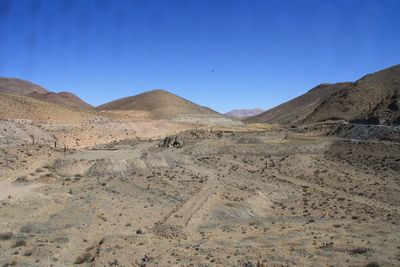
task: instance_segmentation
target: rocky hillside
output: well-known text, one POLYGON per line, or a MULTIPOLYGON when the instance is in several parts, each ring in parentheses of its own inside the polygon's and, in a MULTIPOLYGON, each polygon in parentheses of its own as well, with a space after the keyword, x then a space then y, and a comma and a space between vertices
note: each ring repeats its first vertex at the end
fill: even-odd
POLYGON ((37 121, 50 122, 79 122, 94 116, 95 115, 86 112, 70 109, 70 108, 55 104, 41 101, 30 97, 10 94, 0 94, 0 119, 25 119, 37 121))
POLYGON ((305 94, 254 117, 247 119, 246 122, 293 124, 311 123, 332 120, 344 120, 349 122, 371 124, 400 124, 400 64, 378 72, 367 75, 354 82, 319 85, 305 94))
POLYGON ((82 109, 89 109, 93 108, 93 107, 75 95, 69 92, 63 92, 57 93, 49 92, 44 94, 40 94, 35 92, 36 93, 29 94, 28 96, 44 101, 61 105, 73 108, 82 109))
POLYGON ((370 124, 400 124, 400 64, 396 66, 368 75, 347 86, 342 90, 334 94, 318 106, 303 122, 309 123, 321 121, 341 119, 352 122, 370 124))
POLYGON ((42 87, 27 81, 11 78, 0 78, 0 93, 4 93, 22 95, 29 95, 33 93, 44 94, 48 93, 48 91, 42 87))
POLYGON ((347 87, 351 83, 338 83, 336 84, 322 84, 312 89, 306 93, 300 96, 256 116, 246 119, 245 122, 252 123, 270 123, 287 124, 291 123, 295 124, 300 122, 316 109, 320 104, 331 96, 335 93, 340 91, 347 87))
POLYGON ((72 108, 85 109, 90 109, 93 107, 81 99, 75 95, 69 92, 63 92, 57 93, 51 92, 38 85, 34 84, 30 82, 18 79, 8 78, 0 78, 0 93, 19 95, 31 97, 36 99, 55 104, 57 104, 72 108))

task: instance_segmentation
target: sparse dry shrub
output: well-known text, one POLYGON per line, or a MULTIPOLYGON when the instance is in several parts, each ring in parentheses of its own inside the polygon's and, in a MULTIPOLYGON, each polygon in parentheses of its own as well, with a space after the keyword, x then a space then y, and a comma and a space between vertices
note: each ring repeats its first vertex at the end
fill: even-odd
POLYGON ((26 241, 21 239, 22 240, 17 240, 15 244, 13 245, 14 249, 15 247, 19 247, 26 246, 26 241))
POLYGON ((4 267, 13 266, 17 266, 17 261, 15 260, 12 261, 8 263, 6 263, 2 266, 4 267))
POLYGON ((90 252, 86 252, 81 255, 77 257, 74 263, 77 264, 81 264, 85 263, 90 262, 93 260, 93 257, 91 253, 90 252))
POLYGON ((378 267, 381 265, 379 263, 375 262, 370 262, 364 266, 369 267, 378 267))
POLYGON ((29 181, 25 175, 23 176, 18 176, 15 181, 15 182, 20 183, 24 183, 29 182, 29 181))
POLYGON ((0 239, 1 241, 6 240, 8 240, 14 237, 14 234, 11 232, 3 232, 5 233, 0 233, 0 239))

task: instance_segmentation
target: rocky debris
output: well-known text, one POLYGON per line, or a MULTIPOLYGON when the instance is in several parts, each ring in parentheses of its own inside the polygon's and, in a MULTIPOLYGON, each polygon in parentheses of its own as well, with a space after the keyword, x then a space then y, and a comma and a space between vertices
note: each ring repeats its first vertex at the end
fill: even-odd
POLYGON ((245 125, 239 120, 235 120, 228 117, 223 117, 218 115, 216 116, 212 115, 192 114, 190 115, 181 115, 178 117, 172 120, 172 121, 176 122, 192 124, 197 125, 211 125, 217 127, 239 127, 245 125))
POLYGON ((91 177, 107 177, 112 176, 121 177, 132 174, 136 169, 136 165, 134 161, 129 159, 109 159, 100 159, 95 162, 88 170, 85 174, 91 177))
POLYGON ((352 249, 350 252, 353 254, 364 254, 370 251, 368 250, 370 249, 363 247, 359 247, 352 249))
POLYGON ((186 235, 183 230, 183 227, 178 225, 173 225, 161 223, 157 223, 153 229, 153 233, 161 237, 163 237, 169 239, 185 239, 186 237, 186 235))
POLYGON ((93 256, 90 252, 86 252, 81 255, 77 257, 74 263, 77 264, 81 264, 89 262, 92 262, 93 260, 93 256))
POLYGON ((362 140, 372 140, 383 141, 400 142, 400 126, 375 125, 351 124, 339 124, 328 133, 328 135, 344 138, 362 140))
POLYGON ((27 175, 22 175, 24 176, 18 176, 14 182, 15 183, 19 184, 28 183, 29 181, 29 179, 25 176, 27 175))
POLYGON ((262 144, 263 142, 262 140, 256 137, 240 137, 239 139, 238 137, 237 143, 240 144, 262 144))
POLYGON ((363 124, 349 123, 342 121, 336 122, 324 122, 305 125, 293 127, 289 125, 286 129, 290 136, 328 136, 349 139, 357 140, 380 141, 400 142, 400 126, 386 125, 379 125, 363 124))
POLYGON ((169 136, 165 138, 164 138, 159 145, 159 147, 169 148, 173 147, 176 148, 181 148, 183 146, 184 142, 177 136, 169 136))
POLYGON ((144 233, 143 230, 139 229, 136 231, 136 235, 137 233, 139 235, 144 233))
POLYGON ((27 245, 26 241, 22 239, 18 239, 20 240, 17 240, 13 246, 14 248, 18 247, 22 247, 27 245))
POLYGON ((14 236, 15 235, 11 232, 3 232, 5 233, 0 233, 0 241, 4 240, 8 240, 13 238, 14 236))
POLYGON ((370 262, 365 266, 368 267, 378 267, 381 265, 379 263, 375 262, 370 262))
POLYGON ((181 148, 182 146, 190 141, 195 140, 216 139, 220 139, 227 135, 232 134, 231 132, 215 131, 211 130, 213 129, 207 130, 200 130, 194 129, 196 130, 192 130, 184 131, 176 135, 170 136, 165 137, 159 144, 159 147, 170 148, 170 147, 181 148))
POLYGON ((50 146, 54 145, 55 138, 51 132, 51 126, 45 126, 40 123, 29 120, 17 119, 13 120, 9 119, 0 119, 0 147, 7 147, 24 144, 24 145, 36 143, 43 145, 50 146))

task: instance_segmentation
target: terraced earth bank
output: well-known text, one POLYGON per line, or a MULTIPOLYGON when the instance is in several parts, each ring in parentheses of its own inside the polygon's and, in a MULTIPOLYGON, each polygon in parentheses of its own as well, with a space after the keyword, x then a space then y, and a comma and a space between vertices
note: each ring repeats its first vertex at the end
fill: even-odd
MULTIPOLYGON (((130 139, 73 151, 59 151, 45 145, 24 144, 0 149, 0 266, 184 266, 400 266, 400 144, 397 138, 387 138, 384 128, 363 130, 358 125, 353 128, 348 125, 339 127, 324 126, 304 129, 275 128, 263 131, 243 132, 194 130, 183 132, 166 140, 138 140, 130 139), (376 134, 376 138, 366 138, 365 130, 376 134)), ((389 132, 396 136, 399 128, 392 127, 389 132)))

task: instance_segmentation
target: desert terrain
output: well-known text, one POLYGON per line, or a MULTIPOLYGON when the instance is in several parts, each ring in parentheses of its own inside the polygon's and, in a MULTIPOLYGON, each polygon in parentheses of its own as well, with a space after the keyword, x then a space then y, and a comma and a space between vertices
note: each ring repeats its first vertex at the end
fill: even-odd
MULTIPOLYGON (((349 130, 341 137, 335 124, 308 128, 296 128, 272 127, 264 130, 246 128, 242 130, 195 129, 185 130, 168 138, 131 138, 106 144, 71 150, 55 149, 48 145, 28 143, 1 148, 0 225, 0 263, 4 266, 70 266, 74 264, 86 266, 398 266, 400 262, 400 145, 399 140, 372 136, 366 140, 357 140, 347 137, 349 130)), ((399 129, 393 128, 392 137, 399 133, 399 129)))
POLYGON ((53 93, 43 88, 24 81, 12 79, 0 80, 0 266, 293 266, 400 266, 400 128, 398 124, 398 66, 351 83, 320 86, 301 97, 269 111, 245 120, 246 124, 162 90, 156 90, 110 102, 95 108, 68 93, 53 93), (358 96, 364 83, 370 91, 374 86, 382 89, 367 102, 358 96), (357 98, 356 112, 335 110, 336 97, 343 103, 353 103, 357 98), (337 112, 334 118, 329 115, 332 109, 337 112), (334 90, 319 94, 320 90, 334 90))

